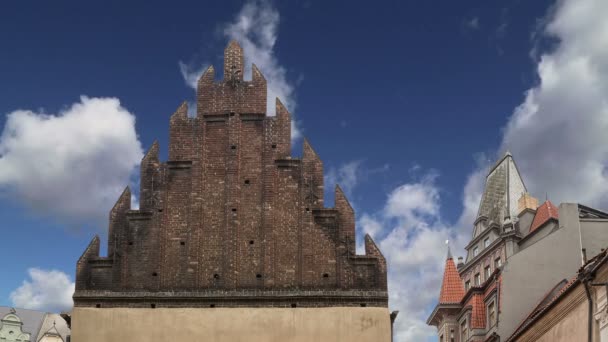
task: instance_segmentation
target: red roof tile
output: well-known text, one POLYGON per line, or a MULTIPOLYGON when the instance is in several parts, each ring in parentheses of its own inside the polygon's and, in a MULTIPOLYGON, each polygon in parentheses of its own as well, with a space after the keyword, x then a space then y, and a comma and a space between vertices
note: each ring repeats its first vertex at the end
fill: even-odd
POLYGON ((460 303, 465 293, 463 284, 455 265, 453 258, 449 257, 446 261, 442 285, 440 295, 439 303, 441 304, 460 303))
POLYGON ((530 228, 530 233, 531 233, 538 228, 551 219, 558 219, 558 209, 551 201, 547 200, 538 208, 530 228))
POLYGON ((483 294, 477 294, 473 295, 469 303, 472 307, 471 320, 470 325, 471 329, 486 329, 486 318, 485 307, 483 298, 483 294))

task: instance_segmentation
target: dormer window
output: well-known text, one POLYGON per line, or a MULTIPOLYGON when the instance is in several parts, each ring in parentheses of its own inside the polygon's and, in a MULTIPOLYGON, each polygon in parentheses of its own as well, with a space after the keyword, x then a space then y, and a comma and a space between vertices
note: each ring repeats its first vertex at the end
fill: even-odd
POLYGON ((477 246, 473 249, 473 254, 475 258, 479 253, 479 249, 477 246))
POLYGON ((478 274, 475 274, 474 278, 475 284, 475 286, 479 286, 481 283, 481 277, 480 273, 476 273, 478 274))
POLYGON ((490 239, 488 238, 487 237, 484 241, 484 248, 487 248, 490 244, 490 239))

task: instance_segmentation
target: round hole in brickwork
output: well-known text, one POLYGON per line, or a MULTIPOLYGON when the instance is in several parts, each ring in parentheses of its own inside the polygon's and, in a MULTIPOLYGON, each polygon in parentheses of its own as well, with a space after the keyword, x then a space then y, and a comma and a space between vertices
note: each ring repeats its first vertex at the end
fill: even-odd
POLYGON ((209 307, 211 308, 215 308, 215 304, 210 304, 209 307))
POLYGON ((271 146, 274 150, 277 146, 276 144, 272 144, 271 146))
POLYGON ((237 148, 236 145, 231 145, 231 149, 234 150, 237 148))
POLYGON ((231 113, 228 115, 233 116, 235 115, 235 112, 229 112, 231 113))
POLYGON ((157 272, 153 272, 152 275, 153 276, 155 277, 158 276, 157 272))
POLYGON ((220 278, 219 274, 214 274, 213 277, 215 279, 219 279, 220 278))
POLYGON ((260 274, 256 274, 256 278, 261 279, 262 277, 262 275, 260 274))
POLYGON ((247 185, 251 184, 250 183, 250 179, 249 181, 248 179, 243 182, 247 185))
POLYGON ((296 303, 292 303, 291 306, 292 308, 296 308, 297 306, 297 304, 296 303))
POLYGON ((151 304, 151 308, 154 308, 152 309, 156 308, 156 304, 151 304))
POLYGON ((251 245, 255 244, 254 243, 254 240, 250 240, 249 243, 251 245))
POLYGON ((237 210, 237 208, 232 208, 232 210, 231 208, 232 212, 236 212, 237 210))
POLYGON ((306 209, 305 207, 305 211, 308 212, 310 211, 310 208, 307 207, 306 209))
POLYGON ((129 246, 133 246, 133 241, 129 241, 129 246))
POLYGON ((185 242, 184 241, 180 241, 180 245, 185 246, 185 242))
POLYGON ((329 276, 329 274, 328 273, 324 273, 323 276, 323 278, 328 278, 329 276))
POLYGON ((158 212, 163 212, 163 209, 158 209, 158 212))
POLYGON ((96 307, 97 308, 101 308, 101 304, 96 304, 95 308, 96 307))

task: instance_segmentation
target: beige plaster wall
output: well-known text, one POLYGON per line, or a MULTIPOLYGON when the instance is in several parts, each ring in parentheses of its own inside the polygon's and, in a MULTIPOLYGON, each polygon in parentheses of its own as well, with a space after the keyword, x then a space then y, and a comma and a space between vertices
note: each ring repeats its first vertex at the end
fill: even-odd
POLYGON ((388 308, 333 308, 162 308, 150 309, 118 308, 74 308, 72 319, 72 342, 104 342, 127 341, 131 342, 178 341, 194 341, 237 342, 241 341, 288 342, 342 341, 355 342, 390 342, 390 320, 388 308))
POLYGON ((580 285, 556 306, 544 314, 542 318, 537 321, 521 336, 516 341, 521 342, 525 341, 548 342, 564 342, 587 341, 587 335, 588 304, 584 292, 584 288, 580 285))

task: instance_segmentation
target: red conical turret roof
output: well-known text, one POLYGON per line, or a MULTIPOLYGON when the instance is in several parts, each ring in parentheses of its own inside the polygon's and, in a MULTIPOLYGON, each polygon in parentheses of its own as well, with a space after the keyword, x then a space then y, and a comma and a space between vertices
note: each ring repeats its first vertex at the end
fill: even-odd
POLYGON ((453 259, 450 253, 448 251, 448 256, 445 265, 444 273, 440 295, 439 304, 449 304, 460 303, 465 293, 461 278, 460 277, 453 259))

